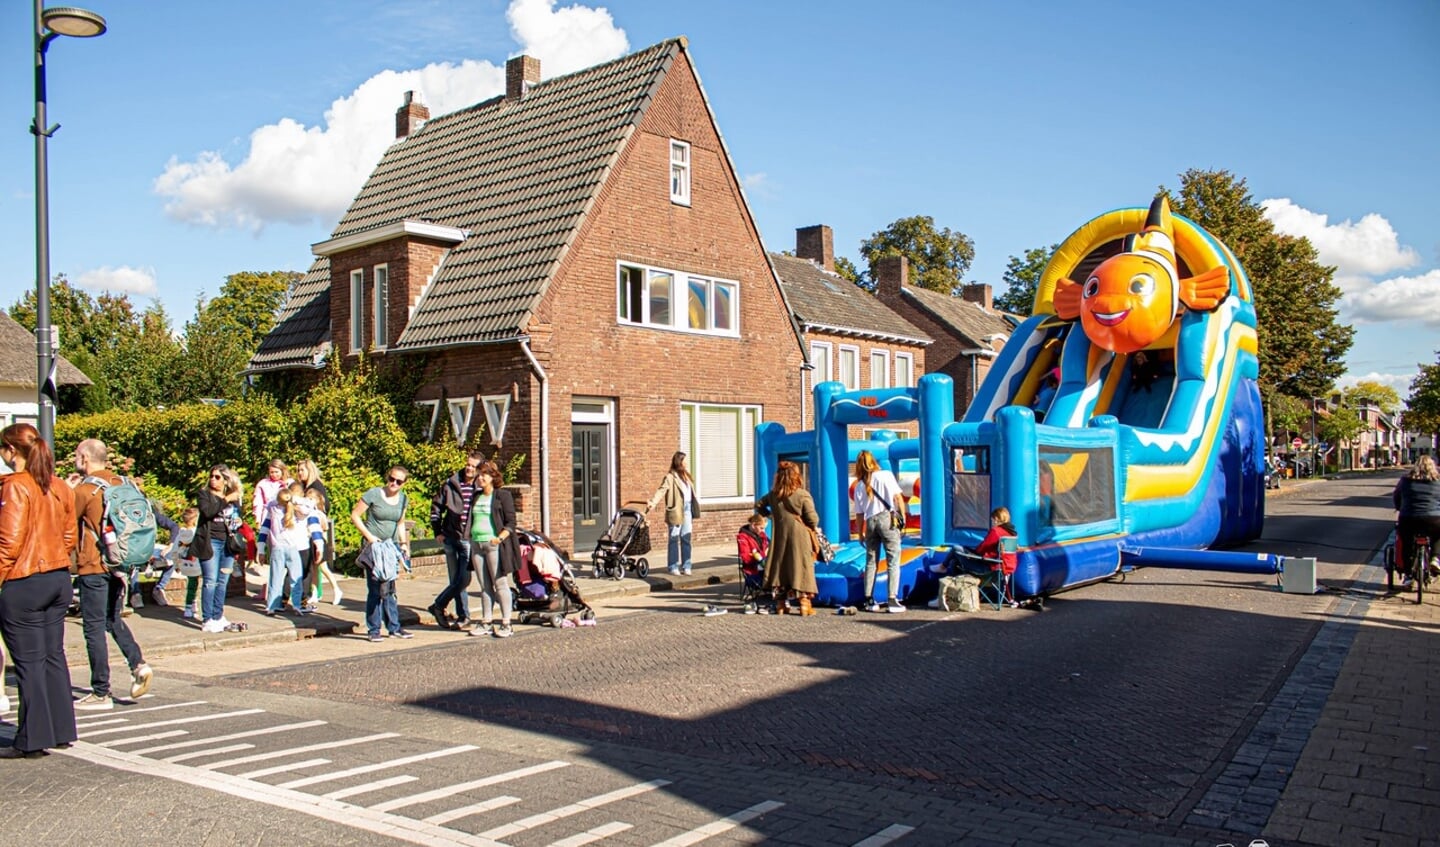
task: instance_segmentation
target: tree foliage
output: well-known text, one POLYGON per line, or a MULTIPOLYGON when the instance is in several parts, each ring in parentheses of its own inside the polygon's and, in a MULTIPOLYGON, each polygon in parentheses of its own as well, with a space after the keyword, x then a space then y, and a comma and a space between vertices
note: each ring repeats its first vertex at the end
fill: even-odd
POLYGON ((1403 425, 1408 431, 1433 435, 1440 434, 1440 352, 1437 352, 1437 363, 1420 366, 1419 372, 1411 383, 1406 401, 1407 408, 1403 416, 1403 425))
POLYGON ((898 219, 861 243, 860 252, 868 264, 867 278, 860 281, 863 286, 874 289, 874 268, 877 260, 887 256, 902 255, 908 259, 911 284, 948 295, 957 295, 962 285, 962 279, 974 258, 974 242, 968 235, 945 228, 936 229, 933 217, 917 215, 898 219))
POLYGON ((1002 280, 1007 286, 1005 293, 994 298, 994 308, 1026 317, 1032 314, 1035 295, 1045 267, 1058 247, 1058 243, 1049 246, 1028 249, 1023 257, 1010 256, 1002 280))
POLYGON ((1247 190, 1246 182, 1227 171, 1190 170, 1180 175, 1181 185, 1176 193, 1162 187, 1175 211, 1199 223, 1234 252, 1246 271, 1253 286, 1257 318, 1261 391, 1267 395, 1274 392, 1302 398, 1326 395, 1345 370, 1344 358, 1353 343, 1354 327, 1339 323, 1337 305, 1342 292, 1333 282, 1335 268, 1319 264, 1315 247, 1306 239, 1277 233, 1247 190))
POLYGON ((232 398, 240 396, 243 382, 241 375, 261 341, 274 325, 278 311, 301 274, 288 271, 244 272, 229 275, 222 285, 220 295, 208 301, 198 299, 195 317, 185 325, 185 359, 180 378, 181 388, 189 398, 232 398))
POLYGON ((1385 412, 1392 414, 1400 409, 1401 399, 1397 391, 1391 387, 1378 382, 1367 380, 1361 380, 1344 392, 1344 400, 1347 405, 1355 406, 1365 403, 1373 404, 1385 412))
POLYGON ((850 282, 855 283, 859 283, 861 279, 861 274, 853 262, 844 256, 836 256, 834 260, 836 274, 850 282))

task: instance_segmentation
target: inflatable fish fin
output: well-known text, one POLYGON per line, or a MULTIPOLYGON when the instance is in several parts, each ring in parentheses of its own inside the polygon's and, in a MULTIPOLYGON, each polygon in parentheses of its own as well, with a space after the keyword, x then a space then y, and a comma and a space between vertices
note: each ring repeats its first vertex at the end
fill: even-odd
POLYGON ((1213 310, 1228 296, 1231 287, 1230 272, 1227 266, 1219 266, 1196 276, 1180 280, 1179 285, 1179 298, 1184 305, 1192 310, 1207 311, 1213 310))
POLYGON ((1062 278, 1057 282, 1052 299, 1052 302, 1058 316, 1067 321, 1072 321, 1080 317, 1081 309, 1082 289, 1080 285, 1066 278, 1062 278))

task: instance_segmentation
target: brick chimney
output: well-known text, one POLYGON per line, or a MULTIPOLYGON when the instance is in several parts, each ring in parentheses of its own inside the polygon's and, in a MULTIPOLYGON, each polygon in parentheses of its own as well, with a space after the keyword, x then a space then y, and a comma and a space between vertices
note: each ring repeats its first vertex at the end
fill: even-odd
POLYGON ((900 255, 891 255, 876 259, 872 265, 876 286, 877 294, 899 296, 902 288, 908 284, 908 259, 900 255))
POLYGON ((416 91, 406 91, 403 104, 397 111, 396 116, 396 139, 405 138, 419 129, 430 117, 430 111, 416 91))
POLYGON ((832 228, 826 225, 815 225, 796 229, 796 257, 813 260, 826 271, 835 272, 832 228))
POLYGON ((507 59, 506 68, 506 100, 519 100, 525 97, 529 89, 540 81, 540 59, 524 55, 507 59))
POLYGON ((961 297, 965 300, 977 303, 988 311, 993 311, 992 285, 983 283, 967 284, 962 287, 961 297))

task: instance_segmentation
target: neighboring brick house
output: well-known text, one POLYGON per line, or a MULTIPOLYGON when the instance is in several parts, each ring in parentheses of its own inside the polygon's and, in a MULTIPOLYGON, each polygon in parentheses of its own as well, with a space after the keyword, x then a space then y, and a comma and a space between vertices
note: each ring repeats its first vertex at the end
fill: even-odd
MULTIPOLYGON (((866 291, 835 273, 832 228, 821 225, 797 229, 795 257, 773 252, 771 258, 780 278, 793 314, 806 339, 811 367, 806 381, 807 401, 804 412, 806 429, 813 426, 813 411, 809 391, 817 383, 832 380, 842 382, 851 390, 913 385, 925 371, 925 349, 932 339, 866 291)), ((912 437, 917 434, 915 422, 891 424, 878 420, 874 426, 850 428, 850 438, 866 438, 871 431, 888 428, 912 437)))
MULTIPOLYGON (((252 361, 253 371, 313 371, 328 355, 402 357, 429 368, 416 399, 462 440, 474 437, 481 422, 500 463, 523 452, 521 523, 545 530, 562 548, 588 553, 619 505, 651 496, 677 448, 688 451, 705 512, 696 524, 696 542, 729 540, 754 505, 753 430, 761 420, 799 426, 804 349, 682 37, 579 72, 541 82, 539 61, 522 55, 506 63, 506 94, 436 119, 410 96, 397 114, 397 141, 384 156, 328 241, 313 246, 318 258, 252 361)), ((663 517, 657 509, 656 556, 663 563, 663 517)))
POLYGON ((1018 322, 1007 314, 993 309, 992 286, 985 284, 965 284, 959 297, 945 295, 908 284, 908 259, 900 255, 878 259, 873 268, 877 284, 876 295, 886 305, 935 340, 927 351, 927 373, 946 373, 954 382, 956 417, 963 416, 998 353, 1009 339, 1018 322))

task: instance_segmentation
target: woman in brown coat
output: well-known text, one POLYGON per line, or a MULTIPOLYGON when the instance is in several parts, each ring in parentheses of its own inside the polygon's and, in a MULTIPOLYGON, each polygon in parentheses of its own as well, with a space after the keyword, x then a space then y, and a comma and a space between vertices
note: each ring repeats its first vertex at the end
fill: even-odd
POLYGON ((774 481, 774 487, 756 503, 757 512, 772 519, 772 541, 769 564, 765 570, 765 588, 776 593, 780 612, 813 615, 812 599, 818 591, 815 575, 816 550, 812 542, 812 530, 818 526, 818 517, 812 497, 803 486, 798 466, 791 461, 780 461, 774 481))
POLYGON ((0 431, 0 457, 16 471, 0 479, 0 611, 0 632, 14 664, 20 700, 17 730, 11 747, 0 747, 0 758, 34 758, 45 755, 46 748, 69 747, 77 737, 68 670, 64 652, 64 620, 72 598, 69 560, 76 546, 78 529, 73 491, 54 472, 53 456, 33 425, 18 422, 0 431))

